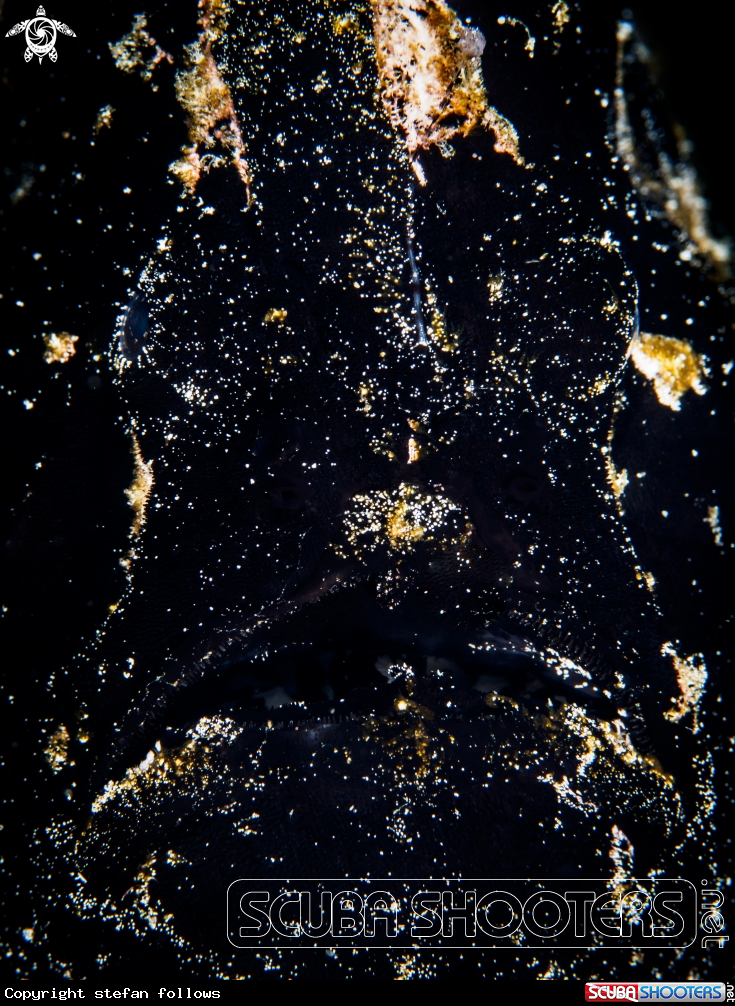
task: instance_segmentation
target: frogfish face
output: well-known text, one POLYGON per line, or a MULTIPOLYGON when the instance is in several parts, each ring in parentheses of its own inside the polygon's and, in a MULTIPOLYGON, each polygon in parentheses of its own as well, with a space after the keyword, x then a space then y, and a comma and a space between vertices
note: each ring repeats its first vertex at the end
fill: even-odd
MULTIPOLYGON (((677 685, 657 602, 643 574, 625 518, 611 446, 631 349, 640 336, 642 272, 630 262, 637 195, 593 86, 570 113, 566 85, 593 59, 564 35, 518 52, 484 12, 474 23, 439 1, 374 2, 344 17, 317 3, 233 8, 225 35, 210 10, 193 60, 177 80, 192 139, 173 172, 186 186, 180 209, 144 266, 110 353, 138 466, 128 590, 80 664, 78 694, 91 739, 75 759, 93 810, 71 853, 87 881, 74 897, 81 914, 106 910, 131 929, 198 947, 219 924, 217 897, 236 877, 393 875, 594 876, 658 869, 686 832, 685 814, 664 754, 672 745, 664 712, 677 685), (216 92, 221 106, 208 134, 196 96, 216 92)), ((648 216, 645 242, 670 225, 648 216)), ((615 26, 593 18, 588 33, 605 37, 615 26)), ((598 82, 615 79, 613 49, 598 82)))

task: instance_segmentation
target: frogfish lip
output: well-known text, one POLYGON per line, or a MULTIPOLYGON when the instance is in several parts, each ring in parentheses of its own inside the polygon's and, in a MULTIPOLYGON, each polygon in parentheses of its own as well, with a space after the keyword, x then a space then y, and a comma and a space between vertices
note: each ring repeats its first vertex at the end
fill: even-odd
POLYGON ((342 715, 378 715, 390 708, 399 694, 409 693, 417 682, 429 678, 434 689, 451 694, 451 705, 476 704, 493 695, 505 696, 537 710, 547 708, 549 702, 566 702, 591 707, 597 717, 612 720, 621 715, 609 692, 604 691, 584 668, 551 651, 501 617, 489 627, 471 628, 448 616, 442 620, 416 609, 388 608, 358 593, 331 605, 325 597, 227 646, 212 647, 206 669, 196 674, 179 671, 175 682, 161 678, 132 716, 137 726, 120 736, 127 757, 160 740, 172 746, 204 717, 220 716, 238 723, 282 724, 312 722, 342 715))

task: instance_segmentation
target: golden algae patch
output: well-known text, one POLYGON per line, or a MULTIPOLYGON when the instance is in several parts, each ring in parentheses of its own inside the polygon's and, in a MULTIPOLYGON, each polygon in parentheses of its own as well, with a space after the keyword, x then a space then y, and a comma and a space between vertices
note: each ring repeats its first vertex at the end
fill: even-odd
POLYGON ((722 548, 724 545, 722 530, 720 523, 720 511, 719 506, 708 506, 707 516, 703 520, 710 526, 714 539, 715 543, 718 548, 722 548))
POLYGON ((629 353, 637 369, 646 377, 653 382, 655 392, 660 403, 676 411, 680 410, 682 397, 689 388, 699 395, 704 395, 708 389, 703 380, 704 358, 695 352, 689 342, 671 337, 640 332, 631 342, 629 353))
POLYGON ((54 732, 51 736, 46 747, 43 752, 47 762, 56 774, 67 764, 68 751, 70 740, 70 736, 66 727, 62 723, 54 732))
MULTIPOLYGON (((575 703, 565 703, 544 713, 535 713, 509 697, 490 692, 484 699, 493 716, 487 723, 491 727, 496 718, 506 724, 513 734, 504 744, 491 743, 485 752, 491 775, 507 777, 512 772, 529 772, 540 782, 554 789, 558 807, 555 827, 561 827, 561 814, 564 809, 594 820, 614 822, 621 804, 658 822, 669 836, 682 819, 681 801, 672 777, 665 772, 655 758, 639 754, 634 746, 624 720, 608 721, 599 719, 575 703)), ((602 847, 599 854, 604 855, 611 850, 602 847)))
POLYGON ((488 294, 488 299, 491 304, 502 300, 504 284, 504 278, 502 273, 494 275, 490 273, 487 284, 488 294))
POLYGON ((657 582, 654 576, 651 572, 643 570, 639 565, 636 565, 635 570, 635 576, 637 581, 644 583, 646 588, 651 594, 655 594, 656 582, 657 582))
POLYGON ((439 0, 372 0, 375 50, 384 108, 395 130, 403 136, 412 166, 421 184, 426 182, 417 154, 435 145, 445 149, 448 142, 484 126, 495 133, 495 150, 508 153, 519 163, 523 163, 519 153, 517 133, 511 123, 488 104, 482 73, 480 57, 486 41, 478 30, 463 25, 452 8, 439 0))
MULTIPOLYGON (((449 730, 435 722, 435 712, 410 697, 415 693, 410 671, 404 681, 405 693, 398 694, 393 703, 393 712, 387 715, 367 717, 363 724, 363 737, 365 741, 376 743, 387 756, 394 778, 394 784, 399 794, 411 784, 419 783, 419 793, 423 788, 422 784, 432 780, 436 783, 438 774, 455 739, 449 730)), ((399 819, 390 827, 400 842, 407 839, 405 824, 399 819)))
POLYGON ((145 462, 143 458, 138 440, 134 435, 133 440, 134 476, 130 485, 125 491, 129 504, 134 512, 134 517, 131 531, 134 536, 138 536, 145 521, 145 514, 147 505, 152 489, 154 479, 153 474, 153 461, 145 462))
POLYGON ((199 23, 202 31, 198 40, 185 48, 185 68, 177 74, 175 95, 187 115, 189 144, 182 148, 182 156, 170 166, 171 172, 179 179, 190 194, 194 192, 201 175, 216 167, 233 164, 246 188, 250 200, 250 173, 245 157, 245 146, 229 88, 220 73, 212 52, 212 46, 226 31, 228 9, 226 5, 214 0, 199 4, 203 11, 199 23))
POLYGON ((44 333, 43 340, 46 348, 44 354, 44 361, 50 364, 57 363, 66 363, 75 354, 76 350, 75 344, 78 340, 78 336, 65 332, 59 333, 44 333))
POLYGON ((670 722, 678 722, 691 713, 692 717, 692 732, 697 733, 700 728, 698 720, 698 714, 708 675, 702 653, 680 658, 673 643, 665 642, 661 649, 662 655, 671 657, 676 671, 680 694, 674 701, 674 705, 663 714, 670 722))
POLYGON ((236 737, 240 729, 226 717, 215 716, 202 718, 188 734, 188 738, 180 747, 167 749, 157 742, 155 746, 139 764, 126 770, 122 778, 118 780, 110 780, 92 802, 92 814, 97 815, 109 804, 140 806, 143 799, 156 791, 178 786, 183 790, 195 793, 212 768, 211 747, 219 742, 229 743, 236 737))
POLYGON ((110 104, 100 108, 93 129, 94 134, 98 134, 103 128, 110 128, 112 124, 112 120, 115 110, 110 104))
POLYGON ((629 482, 627 469, 617 469, 608 453, 605 457, 606 478, 616 498, 622 496, 629 482))
POLYGON ((286 321, 288 313, 286 309, 271 308, 266 313, 264 317, 264 322, 269 323, 283 324, 286 321))
POLYGON ((138 70, 144 80, 150 80, 155 69, 161 61, 165 60, 173 64, 173 58, 161 48, 147 30, 147 18, 143 13, 135 16, 131 30, 114 43, 109 43, 109 49, 118 69, 126 73, 134 73, 138 70))
POLYGON ((343 14, 335 15, 332 19, 332 29, 335 35, 340 36, 346 34, 352 34, 361 40, 365 40, 365 34, 360 24, 358 15, 355 11, 350 10, 343 14))
POLYGON ((459 334, 448 327, 445 315, 441 310, 434 292, 429 287, 427 293, 427 302, 430 313, 427 328, 427 333, 432 343, 443 352, 450 353, 455 352, 459 345, 459 334))
MULTIPOLYGON (((685 163, 681 163, 666 173, 667 189, 664 208, 669 218, 678 229, 688 235, 700 256, 713 264, 717 272, 724 277, 729 274, 729 268, 731 261, 731 247, 727 241, 715 238, 711 232, 708 211, 708 205, 702 193, 700 182, 693 167, 685 163)), ((686 259, 688 257, 684 251, 681 256, 686 259)))
MULTIPOLYGON (((614 94, 616 147, 618 154, 628 169, 632 183, 642 196, 655 202, 678 231, 686 246, 680 251, 681 260, 688 261, 697 257, 712 268, 716 277, 723 279, 731 276, 732 248, 729 241, 715 238, 711 231, 707 202, 702 193, 701 185, 695 170, 686 160, 689 150, 689 145, 681 130, 678 142, 679 160, 674 164, 664 151, 658 150, 654 163, 647 163, 641 152, 631 120, 626 93, 625 68, 630 46, 634 44, 635 59, 647 59, 644 47, 636 43, 635 33, 631 22, 623 21, 618 24, 616 85, 614 94)), ((658 146, 652 127, 647 126, 648 138, 654 151, 658 146)))
POLYGON ((371 400, 373 396, 372 388, 365 384, 360 384, 357 392, 360 402, 360 411, 367 413, 372 412, 372 405, 371 400))
POLYGON ((559 0, 552 6, 551 11, 553 19, 555 33, 560 33, 563 31, 565 24, 569 23, 570 19, 569 12, 569 5, 563 0, 559 0))
POLYGON ((634 746, 623 720, 610 721, 599 719, 576 704, 564 704, 559 711, 553 711, 545 718, 557 741, 567 743, 569 737, 576 737, 581 744, 578 755, 577 778, 590 774, 595 763, 605 772, 622 770, 623 765, 644 775, 652 777, 665 789, 673 789, 673 780, 661 767, 657 759, 649 755, 641 755, 634 746))
POLYGON ((380 541, 386 541, 395 551, 410 551, 414 544, 423 539, 431 541, 453 511, 459 511, 459 507, 440 495, 425 495, 413 486, 403 483, 394 491, 380 490, 373 493, 353 497, 352 505, 345 515, 348 541, 357 549, 372 548, 380 541))

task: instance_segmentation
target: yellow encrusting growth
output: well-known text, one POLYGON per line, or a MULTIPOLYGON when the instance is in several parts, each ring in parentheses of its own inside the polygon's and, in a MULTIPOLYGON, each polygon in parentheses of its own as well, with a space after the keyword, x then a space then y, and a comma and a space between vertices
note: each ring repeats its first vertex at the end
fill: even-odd
POLYGON ((459 511, 459 507, 440 495, 424 495, 415 487, 403 482, 395 491, 380 490, 368 495, 356 495, 352 501, 353 505, 345 516, 348 540, 359 551, 366 547, 371 548, 377 540, 384 539, 395 551, 410 551, 416 542, 423 539, 432 540, 432 532, 440 528, 452 511, 459 511))
POLYGON ((99 110, 93 129, 95 134, 99 133, 103 128, 110 128, 112 123, 112 119, 115 109, 109 104, 108 104, 99 110))
POLYGON ((679 657, 673 643, 665 642, 661 649, 662 655, 671 657, 676 671, 680 694, 676 699, 672 700, 675 704, 664 713, 665 718, 672 722, 678 722, 691 713, 692 717, 692 733, 698 733, 700 728, 698 720, 699 709, 704 692, 705 685, 708 677, 703 655, 699 653, 688 657, 679 657))
POLYGON ((271 308, 266 313, 264 317, 264 322, 271 323, 283 324, 286 320, 288 313, 286 309, 271 308))
POLYGON ((562 33, 564 25, 568 23, 570 19, 569 14, 569 5, 563 0, 559 0, 552 6, 551 11, 554 21, 554 29, 555 33, 562 33))
POLYGON ((52 734, 44 751, 44 755, 52 770, 57 774, 67 764, 68 750, 70 739, 69 731, 62 723, 52 734))
POLYGON ((216 167, 233 164, 246 188, 249 203, 251 177, 245 157, 245 146, 229 88, 222 78, 212 53, 212 45, 226 32, 228 7, 217 0, 199 0, 203 11, 199 22, 202 32, 198 41, 186 47, 186 68, 176 76, 176 97, 187 114, 189 145, 182 148, 182 156, 170 166, 170 170, 183 184, 189 194, 193 194, 202 174, 216 167))
POLYGON ((636 573, 636 578, 641 579, 645 582, 646 588, 651 594, 655 593, 656 580, 652 572, 640 570, 640 573, 637 568, 636 573))
POLYGON ((488 298, 490 303, 496 302, 502 299, 504 281, 503 274, 500 273, 495 275, 491 274, 489 276, 487 285, 488 289, 488 298))
POLYGON ((173 64, 173 57, 162 49, 150 35, 147 29, 147 18, 143 13, 135 16, 131 30, 114 43, 109 43, 109 48, 117 68, 126 73, 133 73, 138 69, 143 80, 150 80, 155 69, 163 59, 173 64))
POLYGON ((46 347, 44 354, 44 361, 50 364, 57 363, 66 363, 75 354, 76 350, 75 344, 78 340, 78 336, 65 332, 59 333, 44 333, 43 340, 46 347))
POLYGON ((419 522, 415 509, 410 506, 411 498, 416 492, 407 491, 402 493, 399 499, 385 514, 385 533, 394 548, 422 539, 426 533, 426 528, 419 522))
POLYGON ((416 155, 434 145, 445 151, 448 142, 484 126, 495 133, 495 150, 510 154, 519 165, 523 163, 518 147, 518 137, 513 125, 488 104, 482 73, 480 57, 485 46, 485 39, 479 31, 463 25, 452 8, 440 0, 372 0, 374 39, 383 104, 393 127, 403 135, 410 161, 420 183, 425 184, 425 176, 416 155))
POLYGON ((238 729, 229 718, 215 716, 210 718, 204 716, 192 730, 188 731, 187 739, 180 747, 168 749, 158 743, 137 766, 128 769, 120 780, 110 780, 92 802, 91 809, 93 815, 100 814, 108 803, 139 804, 144 794, 153 792, 157 789, 196 784, 211 767, 211 744, 219 739, 230 740, 237 736, 238 729))
POLYGON ((703 519, 710 526, 717 547, 722 548, 724 544, 720 520, 720 515, 719 506, 708 506, 707 516, 703 519))
POLYGON ((622 496, 629 482, 627 469, 618 470, 614 464, 608 452, 605 457, 606 478, 616 498, 618 498, 622 496))
POLYGON ((349 10, 345 14, 332 16, 332 29, 335 35, 340 36, 344 34, 353 34, 362 40, 365 37, 356 12, 349 10))
POLYGON ((131 532, 134 536, 138 536, 145 521, 147 503, 150 497, 154 480, 153 473, 153 461, 144 462, 137 437, 133 436, 134 477, 130 485, 125 491, 128 501, 134 512, 134 517, 131 532))
POLYGON ((367 385, 361 384, 358 390, 358 394, 360 401, 360 410, 368 414, 372 409, 371 399, 372 395, 371 388, 367 385))
POLYGON ((708 390, 703 380, 704 357, 696 353, 689 342, 671 337, 640 332, 630 343, 629 353, 636 367, 644 376, 653 381, 655 392, 660 403, 678 412, 681 407, 681 399, 685 392, 690 389, 703 396, 708 390))

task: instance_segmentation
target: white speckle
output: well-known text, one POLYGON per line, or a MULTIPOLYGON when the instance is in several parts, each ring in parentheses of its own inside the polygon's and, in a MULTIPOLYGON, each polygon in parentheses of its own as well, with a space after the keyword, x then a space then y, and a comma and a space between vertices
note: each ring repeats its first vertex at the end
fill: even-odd
POLYGON ((670 513, 666 510, 662 510, 661 513, 664 518, 668 518, 669 514, 670 513))
POLYGON ((719 548, 723 546, 723 540, 722 531, 719 520, 720 515, 718 506, 709 506, 707 515, 703 520, 710 525, 716 544, 719 548))
POLYGON ((690 317, 685 320, 685 325, 690 326, 694 324, 694 319, 690 317))

